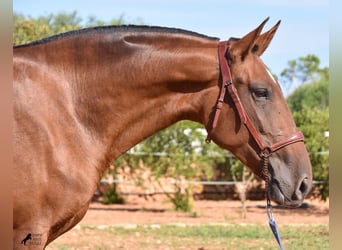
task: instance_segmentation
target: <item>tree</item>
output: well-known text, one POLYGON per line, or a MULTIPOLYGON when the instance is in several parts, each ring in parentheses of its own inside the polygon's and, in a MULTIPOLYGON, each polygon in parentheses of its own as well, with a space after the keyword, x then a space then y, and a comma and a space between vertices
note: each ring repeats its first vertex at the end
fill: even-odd
POLYGON ((310 54, 304 57, 300 57, 296 60, 290 60, 288 63, 288 68, 284 69, 281 73, 282 80, 281 80, 284 84, 286 89, 290 92, 303 84, 310 83, 322 80, 327 82, 329 78, 329 68, 320 68, 320 60, 316 55, 310 54))
MULTIPOLYGON (((110 25, 121 25, 126 23, 123 14, 119 18, 113 19, 107 23, 98 19, 93 16, 88 17, 88 20, 84 22, 84 20, 78 15, 76 11, 69 13, 63 12, 56 14, 49 14, 45 16, 40 16, 36 18, 30 17, 25 17, 24 15, 16 13, 13 14, 13 21, 14 25, 13 36, 13 41, 14 45, 18 45, 27 43, 45 38, 50 36, 69 31, 88 27, 110 25)), ((136 22, 143 23, 138 18, 136 22)))
POLYGON ((317 82, 302 86, 295 90, 295 92, 287 98, 288 103, 290 108, 293 112, 298 112, 302 110, 307 107, 310 108, 315 108, 324 109, 329 107, 329 85, 327 80, 321 80, 317 82))
POLYGON ((14 23, 13 40, 14 45, 18 45, 27 43, 47 37, 61 33, 82 28, 81 23, 82 19, 78 16, 76 11, 69 14, 68 13, 50 14, 46 16, 41 16, 37 18, 28 17, 28 18, 20 14, 14 13, 13 18, 14 23))
POLYGON ((313 179, 319 183, 316 190, 321 198, 326 199, 329 195, 329 158, 329 142, 326 133, 329 129, 328 123, 329 117, 329 68, 321 68, 319 58, 314 55, 310 54, 305 57, 300 57, 296 60, 292 60, 287 63, 289 67, 283 70, 281 74, 285 82, 292 84, 292 89, 298 87, 287 99, 289 106, 293 113, 293 116, 298 127, 304 134, 305 138, 305 142, 308 149, 310 158, 313 168, 313 179))
MULTIPOLYGON (((226 161, 225 156, 227 152, 219 148, 214 144, 209 144, 205 143, 206 135, 205 131, 199 124, 188 121, 183 121, 177 123, 150 137, 136 146, 130 151, 113 163, 117 167, 121 167, 128 165, 133 169, 139 168, 141 161, 146 166, 150 167, 157 181, 161 176, 166 177, 171 177, 175 179, 175 187, 176 193, 172 195, 167 194, 170 200, 174 205, 176 210, 191 211, 192 191, 192 185, 189 185, 182 191, 182 178, 189 180, 197 180, 203 178, 207 180, 213 177, 213 165, 226 161)), ((162 183, 159 184, 162 188, 162 183)))
POLYGON ((325 133, 329 130, 329 101, 328 97, 329 93, 328 81, 320 80, 322 81, 315 82, 302 86, 295 91, 292 95, 288 97, 289 106, 292 110, 294 118, 299 129, 304 133, 306 145, 308 149, 310 158, 313 168, 313 180, 320 182, 316 190, 320 193, 316 194, 325 200, 329 195, 329 141, 325 133))
POLYGON ((231 171, 232 176, 235 183, 235 189, 238 194, 240 200, 242 204, 242 217, 245 218, 246 216, 247 210, 245 204, 245 202, 247 198, 247 193, 253 179, 254 179, 254 175, 251 170, 247 169, 245 165, 243 165, 238 159, 234 159, 230 169, 231 171))

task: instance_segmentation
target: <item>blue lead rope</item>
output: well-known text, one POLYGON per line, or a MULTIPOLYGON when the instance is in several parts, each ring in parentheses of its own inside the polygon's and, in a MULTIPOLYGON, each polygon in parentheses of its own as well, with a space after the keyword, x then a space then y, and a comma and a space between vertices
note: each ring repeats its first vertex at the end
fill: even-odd
POLYGON ((284 249, 279 232, 275 221, 273 215, 273 209, 271 205, 270 200, 267 200, 267 203, 266 210, 269 221, 269 225, 276 239, 281 250, 285 250, 284 249))

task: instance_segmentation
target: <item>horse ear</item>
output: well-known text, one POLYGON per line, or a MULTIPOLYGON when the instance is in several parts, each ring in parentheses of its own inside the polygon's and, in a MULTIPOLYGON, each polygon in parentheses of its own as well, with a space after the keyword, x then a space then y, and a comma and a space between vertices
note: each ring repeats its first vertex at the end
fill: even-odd
POLYGON ((281 21, 279 20, 275 26, 273 27, 268 31, 258 37, 255 42, 252 49, 252 52, 259 56, 261 56, 264 52, 270 43, 274 36, 279 26, 281 21))
POLYGON ((251 50, 256 40, 260 34, 264 26, 269 19, 269 17, 263 21, 257 28, 246 35, 242 38, 238 40, 234 39, 234 43, 228 45, 230 48, 230 55, 234 57, 239 57, 243 59, 251 50))

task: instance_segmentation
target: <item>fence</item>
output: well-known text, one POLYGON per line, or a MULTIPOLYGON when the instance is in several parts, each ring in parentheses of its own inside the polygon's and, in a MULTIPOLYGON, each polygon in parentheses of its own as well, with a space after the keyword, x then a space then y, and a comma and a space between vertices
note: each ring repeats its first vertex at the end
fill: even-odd
MULTIPOLYGON (((180 184, 191 185, 196 186, 194 185, 211 186, 234 186, 242 182, 237 181, 185 181, 173 180, 172 179, 171 184, 180 184)), ((126 196, 135 195, 135 196, 158 195, 162 195, 166 193, 170 194, 174 194, 176 192, 154 191, 152 192, 146 191, 142 192, 118 192, 119 195, 126 196)), ((101 182, 103 184, 123 184, 127 183, 128 184, 141 185, 141 180, 137 181, 131 180, 112 180, 102 179, 101 182)), ((223 191, 210 191, 200 193, 204 195, 209 194, 221 194, 225 193, 227 195, 232 195, 237 194, 232 187, 231 191, 227 190, 223 191)), ((259 196, 263 198, 264 196, 264 190, 262 189, 258 189, 254 190, 250 190, 249 193, 251 193, 255 196, 259 196)), ((317 181, 313 180, 313 185, 317 185, 326 183, 328 182, 322 181, 317 181)), ((200 195, 195 193, 194 195, 200 195)))
MULTIPOLYGON (((119 188, 117 193, 121 196, 149 196, 158 195, 173 194, 176 192, 167 188, 165 189, 156 187, 153 181, 150 180, 146 181, 141 179, 137 180, 133 178, 127 179, 117 179, 113 180, 103 179, 101 180, 101 184, 117 184, 122 187, 126 186, 126 185, 131 187, 127 188, 119 188), (151 186, 155 186, 149 189, 147 188, 142 190, 138 188, 134 188, 134 186, 144 186, 145 183, 147 187, 151 186)), ((167 185, 177 185, 179 186, 184 185, 201 186, 203 187, 201 192, 194 191, 193 194, 199 196, 204 196, 212 194, 212 195, 233 196, 237 197, 238 195, 235 189, 240 183, 240 185, 244 182, 234 181, 224 181, 220 180, 212 181, 197 181, 169 179, 167 181, 167 185)), ((265 183, 258 181, 258 188, 253 187, 248 189, 249 196, 260 197, 262 200, 264 197, 264 189, 262 185, 265 183)), ((145 155, 148 153, 142 152, 136 152, 132 150, 127 152, 128 154, 133 155, 145 155)), ((312 182, 314 185, 318 185, 328 183, 323 181, 316 181, 316 180, 312 182)), ((329 151, 324 152, 316 152, 315 154, 329 155, 329 151)), ((161 156, 166 156, 165 153, 161 153, 157 152, 152 155, 161 156)), ((230 159, 235 157, 230 153, 228 151, 226 157, 230 159)), ((164 185, 165 182, 162 181, 164 185)))

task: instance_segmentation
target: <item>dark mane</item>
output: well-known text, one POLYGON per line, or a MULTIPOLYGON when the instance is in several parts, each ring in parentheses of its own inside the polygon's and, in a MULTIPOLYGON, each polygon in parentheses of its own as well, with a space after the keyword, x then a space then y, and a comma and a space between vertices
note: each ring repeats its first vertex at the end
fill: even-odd
POLYGON ((176 28, 172 28, 153 26, 129 25, 124 25, 120 26, 101 26, 81 29, 67 32, 55 35, 25 44, 19 45, 14 46, 14 48, 20 47, 37 45, 46 43, 66 38, 84 35, 99 33, 127 32, 145 32, 164 33, 179 34, 197 37, 206 39, 215 40, 219 39, 215 37, 211 37, 191 31, 176 28))

